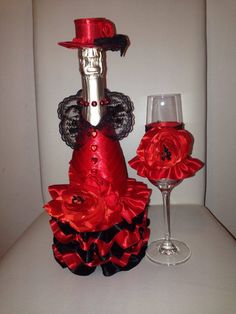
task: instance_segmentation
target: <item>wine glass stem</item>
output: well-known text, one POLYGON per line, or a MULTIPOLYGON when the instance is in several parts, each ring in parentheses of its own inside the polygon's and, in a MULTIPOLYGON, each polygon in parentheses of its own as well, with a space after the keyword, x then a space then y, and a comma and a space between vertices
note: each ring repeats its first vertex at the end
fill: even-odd
POLYGON ((163 214, 164 218, 165 236, 165 241, 170 242, 171 236, 170 218, 170 194, 171 190, 167 189, 169 190, 166 190, 162 191, 163 205, 163 214))
POLYGON ((163 210, 164 222, 165 234, 164 239, 162 243, 159 248, 159 252, 162 254, 168 255, 169 256, 174 254, 177 253, 178 249, 174 244, 171 239, 171 235, 170 218, 170 194, 172 189, 170 188, 166 188, 161 191, 163 200, 163 210))

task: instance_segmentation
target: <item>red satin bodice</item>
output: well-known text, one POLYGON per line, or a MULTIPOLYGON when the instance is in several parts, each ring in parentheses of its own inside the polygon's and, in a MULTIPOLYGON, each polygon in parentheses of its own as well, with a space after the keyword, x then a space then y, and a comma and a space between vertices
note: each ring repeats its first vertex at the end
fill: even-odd
POLYGON ((80 136, 83 140, 79 148, 74 150, 72 158, 70 165, 69 174, 70 182, 74 182, 78 181, 78 176, 86 177, 89 173, 101 176, 105 179, 110 182, 114 190, 116 190, 122 195, 126 190, 127 179, 128 177, 126 166, 122 150, 119 141, 114 140, 104 135, 102 131, 91 127, 89 129, 85 129, 80 136))

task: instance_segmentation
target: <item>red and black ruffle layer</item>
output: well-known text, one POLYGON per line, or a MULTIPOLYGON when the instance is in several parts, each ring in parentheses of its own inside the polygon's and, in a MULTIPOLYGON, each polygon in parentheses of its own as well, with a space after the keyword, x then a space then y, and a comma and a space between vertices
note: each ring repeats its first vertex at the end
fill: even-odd
POLYGON ((90 274, 100 265, 105 276, 110 276, 120 271, 129 270, 137 265, 142 259, 144 257, 150 232, 148 228, 149 220, 147 217, 147 210, 145 209, 142 213, 133 218, 130 224, 127 221, 123 220, 119 223, 106 230, 97 232, 78 232, 69 225, 53 218, 49 221, 54 235, 54 239, 53 250, 55 259, 63 268, 67 268, 75 274, 85 276, 90 274))

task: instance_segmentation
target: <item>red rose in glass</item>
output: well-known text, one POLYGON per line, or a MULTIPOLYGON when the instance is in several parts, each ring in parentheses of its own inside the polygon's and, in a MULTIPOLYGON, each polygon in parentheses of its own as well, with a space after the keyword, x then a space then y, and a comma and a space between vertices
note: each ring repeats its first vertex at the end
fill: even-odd
MULTIPOLYGON (((183 130, 178 130, 170 128, 160 129, 156 134, 153 130, 153 135, 151 141, 146 142, 145 149, 141 149, 140 153, 144 159, 146 164, 151 168, 154 167, 171 167, 175 165, 183 160, 185 160, 190 153, 192 144, 191 135, 187 131, 183 130)), ((139 148, 138 151, 139 154, 139 148)))
POLYGON ((192 151, 193 139, 192 135, 187 131, 183 129, 179 130, 175 128, 167 127, 159 128, 161 127, 154 127, 147 132, 142 139, 137 150, 137 156, 130 161, 129 163, 131 167, 137 170, 138 174, 151 180, 169 179, 180 180, 194 175, 203 165, 201 161, 195 158, 190 157, 191 151, 192 151))

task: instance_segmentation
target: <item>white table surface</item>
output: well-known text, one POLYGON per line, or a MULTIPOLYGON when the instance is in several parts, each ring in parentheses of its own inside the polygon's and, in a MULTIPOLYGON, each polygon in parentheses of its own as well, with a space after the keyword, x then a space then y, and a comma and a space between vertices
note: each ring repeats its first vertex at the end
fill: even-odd
MULTIPOLYGON (((87 277, 76 276, 66 269, 62 269, 54 260, 51 249, 52 236, 46 214, 42 214, 17 242, 1 261, 0 266, 0 314, 127 314, 152 314, 236 314, 236 245, 235 241, 204 207, 196 205, 177 205, 172 207, 171 211, 173 235, 180 240, 184 240, 191 248, 192 256, 186 263, 176 266, 167 267, 152 263, 145 257, 139 265, 130 271, 118 273, 111 277, 104 277, 98 268, 93 274, 87 277)), ((161 206, 157 208, 150 208, 149 215, 151 219, 151 241, 162 235, 162 215, 161 206)))

